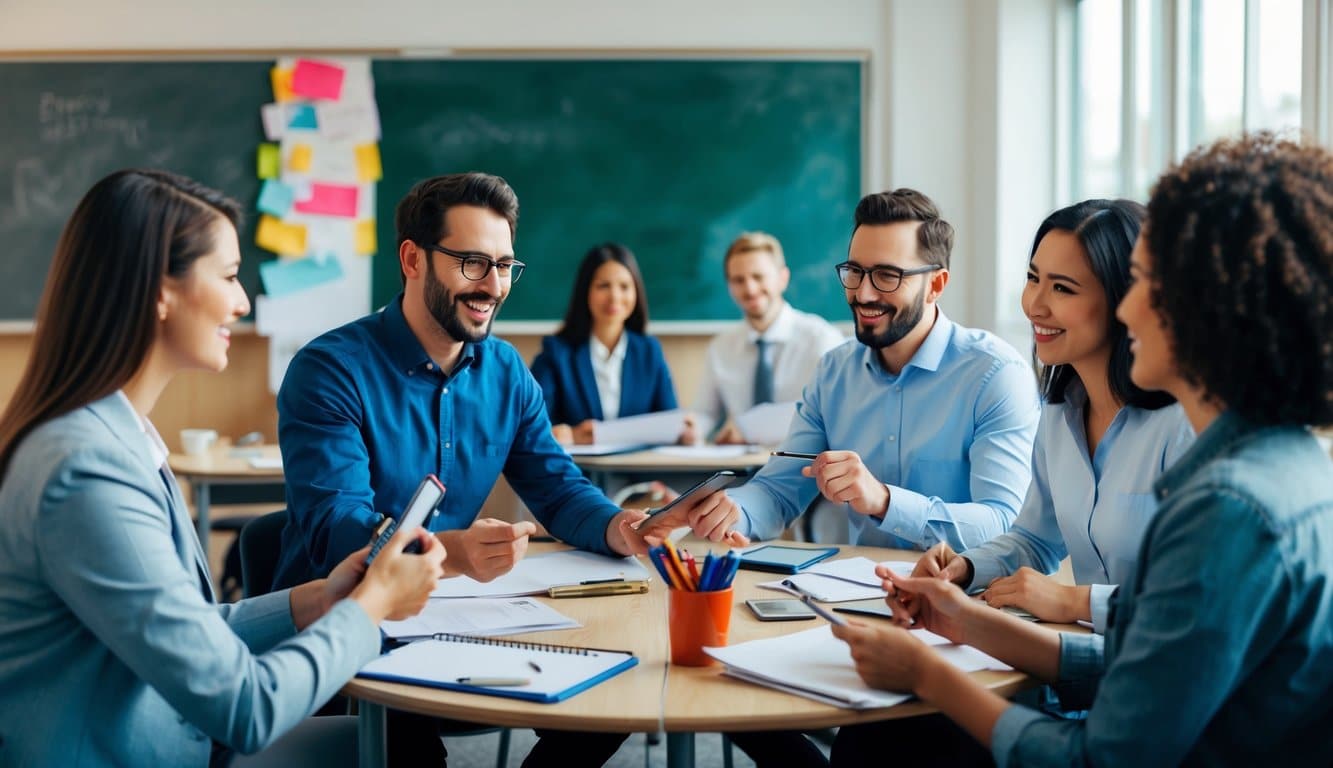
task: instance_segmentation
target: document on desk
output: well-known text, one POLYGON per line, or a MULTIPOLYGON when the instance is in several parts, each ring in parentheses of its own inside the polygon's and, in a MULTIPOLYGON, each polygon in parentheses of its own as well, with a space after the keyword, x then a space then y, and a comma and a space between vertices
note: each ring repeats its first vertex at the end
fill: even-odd
POLYGON ((251 468, 258 469, 283 469, 283 462, 281 456, 267 457, 269 456, 255 456, 248 459, 248 463, 251 468))
POLYGON ((407 640, 430 637, 440 633, 476 636, 500 636, 539 631, 564 629, 581 627, 580 623, 541 602, 529 597, 515 598, 429 601, 419 615, 400 621, 383 621, 380 628, 392 639, 407 640))
MULTIPOLYGON (((877 690, 867 685, 857 673, 847 645, 833 636, 830 627, 826 625, 815 629, 723 647, 705 647, 704 652, 723 663, 726 675, 847 709, 871 709, 892 706, 912 698, 910 694, 877 690)), ((968 646, 951 644, 945 638, 923 630, 913 630, 910 635, 934 647, 948 662, 965 671, 988 669, 1008 670, 1010 667, 968 646)))
MULTIPOLYGON (((885 596, 881 580, 875 573, 876 561, 863 557, 855 557, 821 562, 800 573, 757 585, 763 588, 787 592, 800 596, 807 594, 818 602, 844 602, 885 596)), ((915 564, 903 561, 889 561, 884 563, 897 573, 910 574, 915 564)))
POLYGON ((489 582, 483 583, 466 576, 457 576, 439 580, 431 594, 432 598, 512 597, 546 593, 552 587, 615 580, 650 580, 652 574, 634 557, 617 558, 584 551, 568 550, 527 557, 517 563, 511 571, 489 582))
POLYGON ((592 444, 579 444, 563 446, 565 451, 572 457, 583 456, 608 456, 634 452, 650 448, 651 444, 643 443, 594 443, 592 444))
POLYGON ((600 444, 649 444, 653 445, 672 444, 677 442, 683 430, 686 413, 682 408, 598 422, 594 426, 594 442, 600 444))
POLYGON ((737 428, 747 442, 763 445, 778 445, 787 436, 795 411, 796 403, 792 401, 776 403, 769 402, 756 405, 733 419, 737 428))
POLYGON ((654 454, 667 457, 702 460, 726 460, 738 458, 757 451, 759 447, 752 445, 663 445, 651 449, 654 454))

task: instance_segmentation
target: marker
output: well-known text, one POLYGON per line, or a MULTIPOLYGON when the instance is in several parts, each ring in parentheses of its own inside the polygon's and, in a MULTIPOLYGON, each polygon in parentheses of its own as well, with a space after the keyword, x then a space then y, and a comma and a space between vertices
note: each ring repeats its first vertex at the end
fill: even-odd
POLYGON ((512 687, 529 685, 531 681, 527 678, 511 677, 461 677, 456 679, 456 683, 479 687, 512 687))
POLYGON ((772 451, 769 455, 776 457, 781 457, 805 460, 813 460, 817 458, 818 454, 796 452, 778 451, 772 451))

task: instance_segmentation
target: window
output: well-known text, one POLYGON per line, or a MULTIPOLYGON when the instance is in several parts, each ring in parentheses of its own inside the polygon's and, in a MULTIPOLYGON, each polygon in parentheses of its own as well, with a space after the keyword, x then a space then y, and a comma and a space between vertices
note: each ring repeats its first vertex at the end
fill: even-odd
POLYGON ((1306 49, 1330 45, 1317 35, 1303 35, 1304 24, 1325 25, 1333 0, 1077 0, 1074 16, 1074 63, 1070 152, 1067 165, 1073 199, 1101 196, 1146 197, 1150 184, 1167 164, 1197 145, 1245 130, 1274 129, 1323 135, 1328 127, 1314 124, 1318 115, 1327 114, 1328 83, 1310 75, 1327 51, 1306 49))

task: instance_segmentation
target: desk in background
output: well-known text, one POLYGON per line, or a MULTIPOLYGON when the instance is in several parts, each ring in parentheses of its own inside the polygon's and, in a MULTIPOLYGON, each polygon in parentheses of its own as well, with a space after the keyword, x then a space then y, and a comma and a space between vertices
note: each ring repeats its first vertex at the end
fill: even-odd
MULTIPOLYGON (((360 700, 359 719, 360 764, 363 768, 384 766, 384 713, 386 707, 446 718, 506 726, 613 732, 667 732, 668 766, 674 768, 693 766, 695 732, 821 728, 930 714, 934 709, 918 701, 867 711, 844 709, 723 676, 721 667, 689 668, 670 666, 667 621, 668 589, 655 578, 648 594, 563 600, 551 604, 584 625, 580 629, 522 634, 521 640, 633 651, 639 658, 639 665, 559 704, 543 704, 401 684, 353 678, 342 692, 360 700)), ((812 628, 816 622, 758 622, 744 606, 744 599, 776 595, 755 585, 772 579, 773 574, 741 570, 736 580, 729 640, 733 644, 812 628)), ((1035 683, 1023 672, 981 671, 971 675, 1001 695, 1009 696, 1035 683)), ((875 560, 916 560, 920 552, 846 546, 837 557, 865 556, 875 560)), ((532 544, 530 554, 564 548, 563 544, 532 544)), ((1053 629, 1087 632, 1084 628, 1049 624, 1053 629)), ((709 547, 694 541, 689 547, 698 554, 709 547)))
POLYGON ((209 516, 212 487, 216 485, 283 485, 284 475, 280 462, 281 455, 278 446, 270 445, 233 449, 229 441, 218 441, 207 454, 199 456, 171 453, 167 461, 176 477, 190 482, 195 510, 197 534, 204 552, 208 554, 209 516), (255 456, 266 462, 262 467, 252 466, 251 461, 255 456))

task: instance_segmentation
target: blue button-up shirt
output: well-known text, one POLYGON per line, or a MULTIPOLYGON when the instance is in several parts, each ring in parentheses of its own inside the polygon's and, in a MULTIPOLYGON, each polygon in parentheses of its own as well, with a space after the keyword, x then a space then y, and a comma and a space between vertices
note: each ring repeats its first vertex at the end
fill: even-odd
POLYGON ((431 530, 462 529, 473 523, 501 471, 537 519, 556 536, 578 547, 607 554, 606 528, 618 508, 587 480, 552 437, 542 392, 511 344, 494 338, 466 345, 453 371, 441 372, 405 323, 401 295, 385 309, 327 333, 301 349, 288 368, 277 401, 290 521, 284 532, 276 585, 291 586, 328 573, 339 561, 368 542, 381 515, 397 518, 426 473, 435 473, 448 489, 431 530))
MULTIPOLYGON (((1012 347, 990 333, 955 325, 940 311, 927 338, 897 376, 884 370, 877 351, 851 340, 825 354, 804 392, 781 450, 814 453, 832 449, 855 451, 872 474, 888 486, 891 501, 883 519, 860 515, 843 505, 849 520, 850 540, 865 545, 923 549, 943 540, 961 552, 1006 531, 1016 516, 1030 481, 1030 460, 1040 412, 1033 371, 1012 347)), ((744 511, 738 529, 756 538, 775 538, 819 495, 815 480, 799 474, 808 461, 774 457, 747 485, 728 493, 744 511)))
POLYGON ((992 732, 992 750, 1000 766, 1017 765, 1260 765, 1298 756, 1305 765, 1328 765, 1333 758, 1328 726, 1333 713, 1333 464, 1308 431, 1294 427, 1255 428, 1226 413, 1206 429, 1182 459, 1153 484, 1161 507, 1146 532, 1137 567, 1116 592, 1106 635, 1062 635, 1059 678, 1096 691, 1086 721, 1057 720, 1015 704, 1001 716, 992 732))
POLYGON ((1091 585, 1090 606, 1095 632, 1104 633, 1111 593, 1132 573, 1143 534, 1158 507, 1151 493, 1152 483, 1192 445, 1195 437, 1181 406, 1177 404, 1151 411, 1127 405, 1119 410, 1099 442, 1093 456, 1089 457, 1083 416, 1088 396, 1076 382, 1068 387, 1064 403, 1044 405, 1033 454, 1033 479, 1021 511, 1010 531, 965 553, 974 566, 973 589, 983 589, 992 581, 1027 566, 1048 574, 1055 572, 1064 558, 1070 556, 1075 583, 1091 585))

